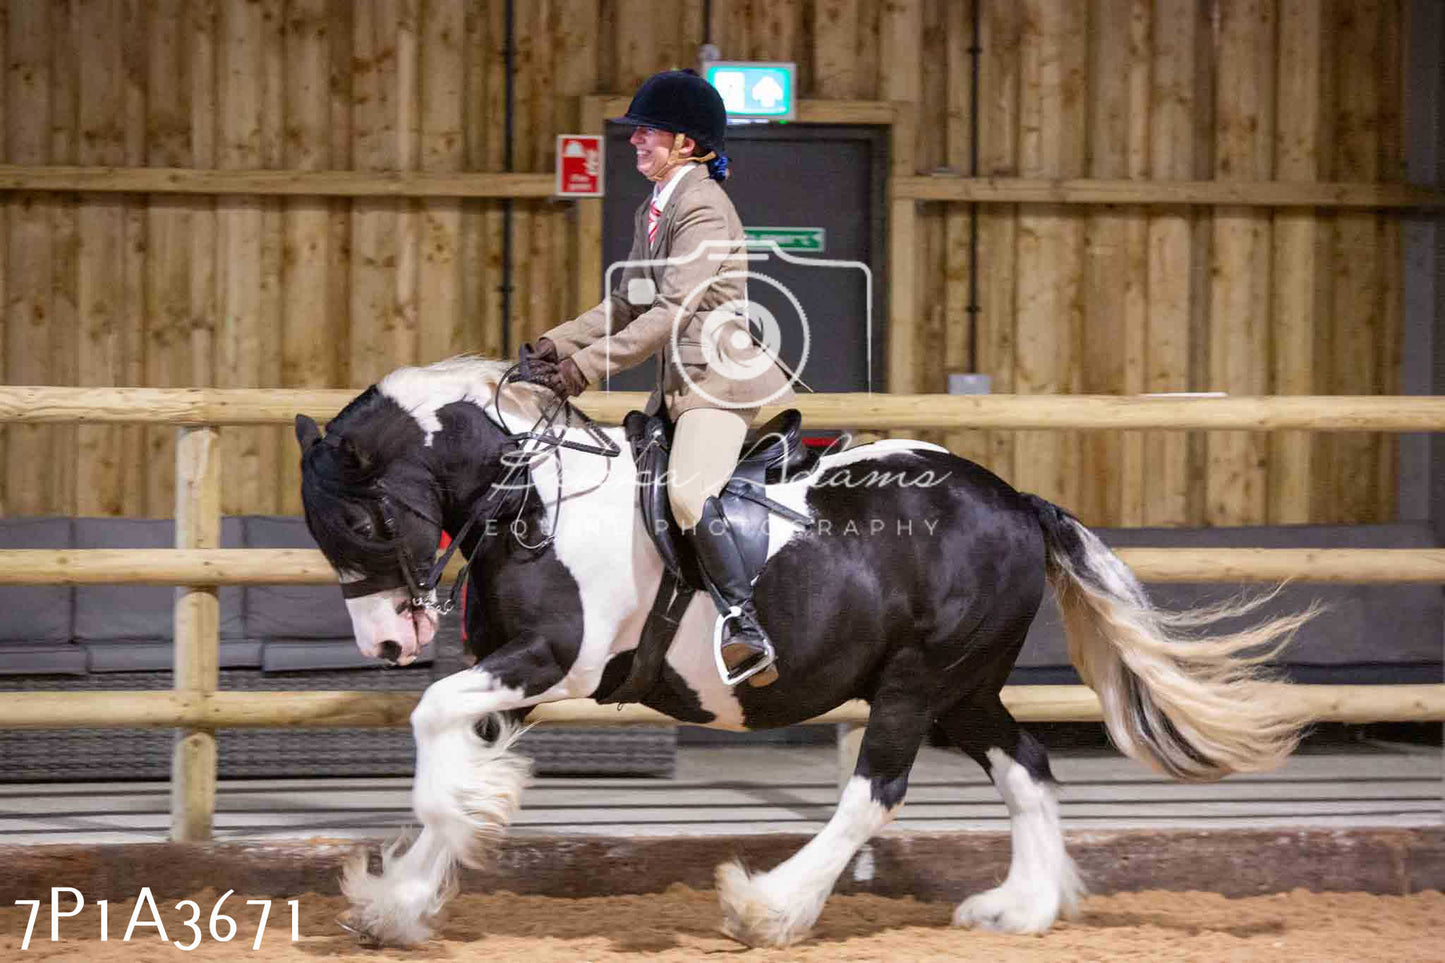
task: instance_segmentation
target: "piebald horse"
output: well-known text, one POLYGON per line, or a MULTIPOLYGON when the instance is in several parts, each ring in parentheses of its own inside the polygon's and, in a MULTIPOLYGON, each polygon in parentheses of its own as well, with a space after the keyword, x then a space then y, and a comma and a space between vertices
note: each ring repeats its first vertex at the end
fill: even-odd
MULTIPOLYGON (((988 772, 1010 812, 1013 854, 1006 880, 957 906, 955 924, 1035 934, 1076 910, 1084 887, 1065 848, 1046 749, 1015 722, 999 696, 1049 582, 1062 609, 1072 662, 1100 699, 1107 731, 1122 752, 1178 780, 1204 780, 1277 766, 1292 749, 1304 720, 1262 690, 1260 661, 1284 643, 1310 613, 1276 619, 1238 633, 1206 637, 1198 630, 1213 618, 1242 614, 1255 603, 1173 614, 1154 609, 1131 571, 1073 515, 932 444, 889 439, 829 454, 809 476, 768 486, 765 494, 813 522, 770 515, 770 553, 754 589, 760 621, 777 646, 780 680, 766 688, 723 686, 711 650, 717 611, 705 592, 694 597, 645 704, 682 722, 740 731, 798 724, 855 698, 871 709, 857 764, 828 823, 807 845, 765 873, 725 863, 716 874, 724 931, 749 946, 785 946, 807 936, 841 872, 861 846, 898 814, 916 752, 932 733, 963 751, 988 772)), ((455 885, 456 865, 477 863, 517 810, 529 767, 511 746, 530 707, 557 700, 605 696, 625 679, 664 569, 637 509, 637 473, 618 429, 607 432, 625 451, 610 458, 512 434, 533 424, 552 397, 537 386, 504 382, 504 363, 464 358, 393 372, 359 396, 325 427, 297 417, 307 525, 341 581, 361 652, 407 664, 436 632, 438 610, 414 597, 443 531, 454 535, 485 506, 486 523, 472 525, 458 547, 469 560, 468 633, 476 664, 430 685, 410 718, 418 754, 412 801, 420 835, 386 850, 380 875, 368 873, 363 856, 346 869, 349 925, 372 943, 406 945, 426 940, 455 885)), ((582 427, 561 425, 556 437, 589 440, 582 427)))

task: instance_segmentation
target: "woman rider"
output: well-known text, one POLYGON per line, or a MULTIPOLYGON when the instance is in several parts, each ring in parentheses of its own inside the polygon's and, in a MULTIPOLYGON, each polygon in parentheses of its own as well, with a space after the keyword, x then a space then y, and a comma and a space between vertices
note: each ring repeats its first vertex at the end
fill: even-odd
POLYGON ((601 304, 544 334, 533 348, 534 378, 570 398, 606 377, 655 356, 659 382, 646 408, 653 414, 662 406, 675 425, 668 480, 669 503, 679 524, 687 531, 725 623, 721 651, 731 685, 746 678, 757 687, 777 680, 773 646, 756 620, 746 567, 716 498, 734 469, 746 432, 762 405, 792 398, 790 380, 770 353, 753 339, 747 324, 746 260, 742 224, 721 184, 727 175, 725 107, 717 90, 691 70, 662 72, 642 83, 621 123, 632 124, 637 170, 655 185, 650 198, 636 210, 632 251, 616 287, 601 304))

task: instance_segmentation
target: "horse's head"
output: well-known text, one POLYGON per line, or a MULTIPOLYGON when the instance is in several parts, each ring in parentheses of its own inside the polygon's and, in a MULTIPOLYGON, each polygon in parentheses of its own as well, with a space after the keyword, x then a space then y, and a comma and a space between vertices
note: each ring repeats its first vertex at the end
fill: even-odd
POLYGON ((322 430, 309 417, 297 416, 296 432, 302 451, 302 497, 308 528, 341 581, 358 646, 364 654, 406 665, 435 636, 438 618, 436 610, 421 603, 434 597, 428 577, 443 529, 453 533, 470 517, 475 503, 502 473, 507 434, 492 418, 500 401, 503 416, 525 428, 537 417, 542 389, 514 384, 497 397, 506 364, 463 357, 422 368, 400 368, 356 398, 322 430))
POLYGON ((437 615, 420 604, 418 587, 425 581, 441 535, 443 506, 437 480, 435 455, 416 420, 373 386, 355 400, 329 426, 324 438, 315 422, 303 415, 296 418, 296 434, 302 450, 302 496, 308 528, 341 580, 358 647, 365 655, 407 665, 436 634, 437 615))

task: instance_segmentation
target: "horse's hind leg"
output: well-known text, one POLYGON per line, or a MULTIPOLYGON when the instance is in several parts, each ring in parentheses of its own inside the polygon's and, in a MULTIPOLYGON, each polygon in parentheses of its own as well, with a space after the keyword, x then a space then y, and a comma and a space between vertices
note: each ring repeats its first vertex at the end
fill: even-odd
POLYGON ((723 932, 750 946, 787 946, 807 936, 840 874, 860 847, 895 817, 903 802, 908 775, 929 724, 930 710, 924 694, 928 687, 922 682, 905 683, 905 673, 897 673, 895 685, 884 684, 875 698, 854 774, 844 789, 835 812, 824 828, 797 853, 770 871, 753 876, 737 862, 722 864, 717 871, 717 886, 724 917, 723 932))
POLYGON ((1052 774, 1044 746, 1018 726, 994 692, 957 707, 939 718, 938 727, 949 740, 978 762, 990 776, 1009 809, 1012 839, 1012 857, 1008 876, 1001 885, 970 897, 957 907, 953 918, 954 924, 1015 933, 1039 933, 1048 929, 1059 916, 1074 916, 1084 889, 1075 865, 1065 850, 1052 774))

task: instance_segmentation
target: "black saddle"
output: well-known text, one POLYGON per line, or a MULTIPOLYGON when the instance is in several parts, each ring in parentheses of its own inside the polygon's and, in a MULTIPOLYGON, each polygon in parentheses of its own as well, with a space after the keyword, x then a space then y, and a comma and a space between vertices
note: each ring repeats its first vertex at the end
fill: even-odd
MULTIPOLYGON (((641 702, 660 676, 662 664, 683 613, 696 592, 705 588, 696 556, 671 510, 666 483, 674 426, 666 416, 633 411, 622 422, 638 469, 639 504, 643 520, 665 566, 664 577, 646 623, 627 678, 611 693, 599 694, 598 703, 641 702)), ((738 465, 719 498, 725 516, 740 546, 751 579, 755 579, 768 558, 768 514, 778 514, 811 528, 811 519, 765 497, 764 486, 805 477, 817 468, 820 455, 802 443, 800 411, 789 408, 746 435, 738 465)))

